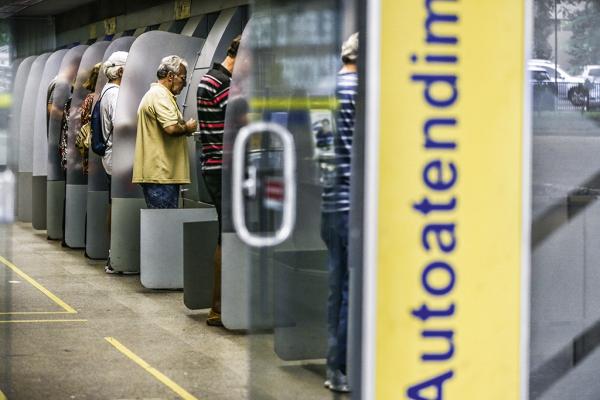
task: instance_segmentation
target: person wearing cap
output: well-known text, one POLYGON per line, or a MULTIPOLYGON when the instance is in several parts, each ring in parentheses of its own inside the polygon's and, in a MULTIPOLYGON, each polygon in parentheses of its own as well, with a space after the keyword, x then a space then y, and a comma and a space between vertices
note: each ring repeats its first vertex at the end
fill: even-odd
POLYGON ((112 143, 114 126, 114 122, 116 115, 116 109, 119 90, 124 71, 124 67, 127 59, 128 53, 123 51, 118 51, 111 55, 104 65, 104 72, 108 80, 101 92, 101 97, 100 110, 102 118, 102 130, 106 146, 106 150, 102 160, 103 166, 109 178, 112 174, 112 143))
MULTIPOLYGON (((100 95, 100 112, 102 123, 102 131, 104 140, 106 144, 106 149, 105 154, 102 158, 102 164, 106 173, 108 182, 109 208, 107 216, 108 234, 110 243, 111 221, 111 196, 112 156, 114 122, 116 115, 117 101, 121 82, 123 75, 128 53, 123 51, 113 52, 103 66, 103 71, 108 80, 102 89, 100 95)), ((105 267, 105 272, 110 273, 115 273, 111 266, 109 250, 109 258, 105 267)))
POLYGON ((355 104, 358 88, 358 72, 357 68, 358 48, 358 33, 354 33, 342 46, 341 57, 343 65, 337 76, 336 93, 338 104, 335 129, 333 135, 334 156, 332 161, 334 173, 333 183, 324 187, 322 194, 322 207, 321 236, 328 249, 329 286, 328 291, 328 342, 326 387, 335 392, 346 392, 350 390, 347 378, 347 356, 349 280, 348 257, 348 228, 350 204, 351 158, 353 137, 355 122, 355 104))
POLYGON ((199 139, 202 148, 201 161, 202 176, 209 195, 216 209, 219 223, 219 230, 218 243, 214 256, 214 269, 213 292, 211 308, 206 323, 210 326, 222 326, 221 315, 221 210, 222 196, 221 192, 222 180, 223 139, 225 124, 225 118, 229 97, 231 78, 242 36, 237 36, 231 43, 227 51, 227 55, 223 63, 214 63, 213 67, 202 77, 197 90, 197 99, 199 130, 199 139))
POLYGON ((148 208, 153 209, 161 209, 178 208, 179 204, 180 185, 190 183, 190 176, 188 146, 186 137, 195 132, 197 123, 194 118, 184 121, 175 96, 179 95, 186 86, 187 78, 187 62, 176 54, 163 58, 157 70, 158 82, 153 83, 142 99, 138 108, 137 131, 133 175, 132 182, 141 185, 148 208))

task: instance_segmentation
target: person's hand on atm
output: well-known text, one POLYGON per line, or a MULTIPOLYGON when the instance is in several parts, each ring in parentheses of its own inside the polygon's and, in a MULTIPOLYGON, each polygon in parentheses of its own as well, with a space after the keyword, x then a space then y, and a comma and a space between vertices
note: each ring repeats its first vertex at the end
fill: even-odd
POLYGON ((191 118, 189 120, 185 122, 185 125, 186 131, 188 135, 192 135, 196 130, 197 126, 197 122, 195 119, 191 118))

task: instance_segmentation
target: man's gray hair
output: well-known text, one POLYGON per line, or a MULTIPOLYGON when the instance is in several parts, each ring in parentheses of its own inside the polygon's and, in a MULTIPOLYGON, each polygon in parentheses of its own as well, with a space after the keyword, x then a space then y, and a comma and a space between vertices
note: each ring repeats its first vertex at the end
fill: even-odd
POLYGON ((169 72, 173 72, 174 74, 178 74, 180 66, 183 65, 187 71, 188 66, 187 62, 182 58, 176 55, 171 55, 162 59, 160 64, 157 70, 157 79, 163 79, 167 76, 169 72))

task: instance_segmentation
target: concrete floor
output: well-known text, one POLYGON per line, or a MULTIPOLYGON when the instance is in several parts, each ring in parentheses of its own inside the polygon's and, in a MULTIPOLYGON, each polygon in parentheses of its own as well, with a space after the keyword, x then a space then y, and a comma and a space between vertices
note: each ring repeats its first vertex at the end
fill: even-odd
POLYGON ((216 399, 327 399, 348 397, 334 395, 322 387, 324 360, 288 363, 277 359, 272 350, 272 335, 264 334, 252 336, 205 326, 206 311, 191 312, 184 307, 181 292, 148 290, 142 287, 137 276, 114 276, 103 273, 103 263, 86 260, 81 251, 62 248, 59 242, 46 241, 46 232, 34 231, 29 224, 18 223, 11 226, 0 226, 0 254, 58 298, 57 303, 10 268, 0 265, 0 389, 8 399, 216 399), (112 345, 106 338, 113 338, 150 366, 144 369, 112 345), (152 367, 173 383, 166 384, 147 370, 152 367), (60 300, 77 311, 69 315, 60 305, 60 300), (185 391, 177 393, 175 385, 185 391))

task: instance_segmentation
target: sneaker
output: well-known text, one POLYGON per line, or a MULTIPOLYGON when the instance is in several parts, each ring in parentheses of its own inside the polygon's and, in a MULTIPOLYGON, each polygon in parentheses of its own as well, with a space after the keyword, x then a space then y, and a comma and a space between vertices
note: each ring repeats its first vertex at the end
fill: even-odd
POLYGON ((110 274, 118 274, 119 272, 114 270, 111 265, 110 262, 110 258, 107 262, 107 264, 105 266, 105 273, 110 274))
POLYGON ((324 387, 328 389, 332 388, 331 387, 331 383, 334 376, 334 372, 332 369, 328 368, 327 367, 326 374, 326 379, 324 382, 324 387))
POLYGON ((347 376, 339 370, 336 370, 331 378, 330 383, 328 388, 332 391, 342 393, 350 393, 350 388, 348 382, 347 376))
POLYGON ((223 324, 221 318, 221 314, 216 312, 211 309, 207 317, 206 324, 209 326, 223 327, 223 324))
POLYGON ((110 262, 109 261, 105 267, 105 273, 109 274, 122 275, 137 275, 141 274, 139 272, 125 271, 118 271, 114 270, 110 264, 110 262))

